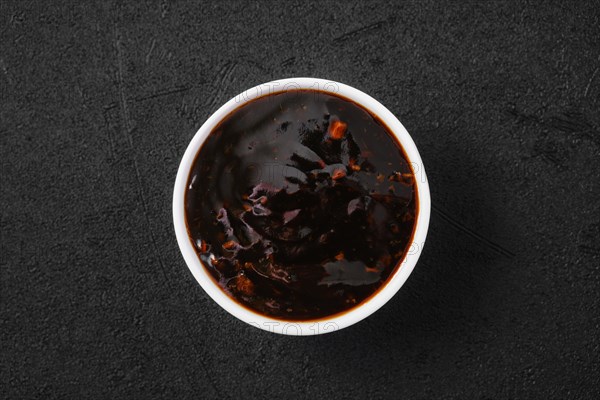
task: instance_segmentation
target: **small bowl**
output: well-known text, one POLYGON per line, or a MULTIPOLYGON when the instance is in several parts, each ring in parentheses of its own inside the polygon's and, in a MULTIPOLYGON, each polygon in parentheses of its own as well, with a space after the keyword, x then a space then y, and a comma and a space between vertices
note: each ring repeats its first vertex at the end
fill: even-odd
POLYGON ((314 78, 289 78, 265 83, 245 91, 227 102, 214 113, 200 128, 191 141, 181 161, 175 182, 173 198, 173 216, 175 232, 179 246, 187 265, 195 278, 208 295, 223 308, 237 318, 253 326, 271 332, 288 335, 313 335, 333 332, 355 324, 375 312, 394 296, 408 278, 415 266, 423 248, 429 224, 431 203, 429 188, 423 164, 415 143, 400 121, 385 107, 372 97, 350 86, 337 82, 314 78), (312 321, 288 321, 275 319, 252 311, 239 304, 229 296, 217 285, 199 259, 186 228, 184 200, 188 178, 196 156, 205 140, 216 125, 220 122, 232 111, 258 97, 279 92, 299 89, 313 89, 339 95, 355 102, 379 117, 391 131, 403 148, 415 175, 418 203, 418 212, 416 220, 416 227, 410 247, 400 265, 383 286, 369 298, 354 308, 332 316, 312 321))

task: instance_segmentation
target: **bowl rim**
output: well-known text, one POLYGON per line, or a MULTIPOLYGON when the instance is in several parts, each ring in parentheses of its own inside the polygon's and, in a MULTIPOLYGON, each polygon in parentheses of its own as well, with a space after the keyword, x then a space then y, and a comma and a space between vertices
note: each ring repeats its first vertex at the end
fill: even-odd
POLYGON ((422 251, 426 239, 430 217, 431 203, 429 187, 422 160, 413 139, 398 119, 386 107, 369 95, 351 86, 335 81, 316 78, 299 77, 276 80, 255 86, 235 96, 215 111, 197 131, 190 142, 181 160, 175 182, 173 196, 173 223, 178 244, 185 261, 195 279, 209 296, 224 309, 237 318, 253 326, 267 331, 285 335, 304 336, 330 333, 350 326, 368 317, 380 308, 394 296, 407 280, 414 268, 422 251), (303 321, 288 321, 271 318, 253 311, 239 304, 225 293, 215 282, 200 260, 189 237, 185 221, 184 199, 188 177, 197 154, 205 140, 216 125, 224 119, 229 113, 256 98, 275 93, 300 89, 319 90, 350 99, 379 117, 386 125, 401 145, 416 176, 418 202, 419 206, 415 231, 408 251, 400 265, 384 285, 372 296, 357 306, 339 314, 317 320, 303 321))

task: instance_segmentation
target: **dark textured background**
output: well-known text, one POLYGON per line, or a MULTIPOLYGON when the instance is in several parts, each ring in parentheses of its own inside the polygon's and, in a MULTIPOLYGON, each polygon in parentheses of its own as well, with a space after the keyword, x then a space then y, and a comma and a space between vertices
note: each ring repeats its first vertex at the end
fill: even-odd
POLYGON ((537 4, 463 1, 443 5, 427 1, 362 5, 360 1, 319 5, 277 2, 267 5, 233 3, 193 4, 159 0, 121 3, 0 2, 1 166, 1 355, 0 398, 257 398, 305 398, 506 399, 511 398, 598 399, 600 384, 600 1, 537 4), (319 337, 282 337, 257 330, 231 317, 204 294, 186 267, 176 244, 171 219, 171 196, 178 163, 188 143, 203 121, 227 99, 260 82, 291 76, 313 76, 345 82, 376 97, 401 119, 417 143, 428 171, 434 206, 427 245, 415 272, 397 296, 372 317, 348 329, 319 337))

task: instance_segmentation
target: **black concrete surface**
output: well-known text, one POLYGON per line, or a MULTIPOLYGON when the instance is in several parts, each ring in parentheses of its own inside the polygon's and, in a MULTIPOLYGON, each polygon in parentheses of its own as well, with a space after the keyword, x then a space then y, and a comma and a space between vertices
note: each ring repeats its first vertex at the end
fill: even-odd
POLYGON ((0 1, 1 269, 1 354, 0 399, 232 398, 557 399, 597 399, 600 393, 600 7, 599 1, 545 2, 456 1, 267 3, 149 1, 115 2, 49 2, 0 1), (428 171, 434 205, 428 241, 418 266, 398 295, 372 317, 346 330, 318 337, 284 337, 260 331, 234 319, 207 297, 187 269, 176 244, 171 219, 171 193, 179 161, 190 139, 208 116, 236 93, 261 82, 292 76, 313 76, 345 82, 375 96, 402 120, 417 144, 428 171))

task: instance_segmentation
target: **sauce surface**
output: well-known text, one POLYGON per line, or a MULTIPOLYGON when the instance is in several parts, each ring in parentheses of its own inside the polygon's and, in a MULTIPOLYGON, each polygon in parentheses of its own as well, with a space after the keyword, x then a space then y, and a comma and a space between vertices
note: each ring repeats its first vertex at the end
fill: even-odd
POLYGON ((218 284, 229 296, 251 310, 276 319, 299 321, 320 319, 349 310, 367 299, 383 286, 402 261, 412 238, 418 206, 413 172, 402 149, 383 122, 364 108, 345 98, 315 90, 294 90, 264 96, 243 105, 225 117, 206 139, 195 160, 188 179, 185 206, 188 233, 202 262, 218 284))

